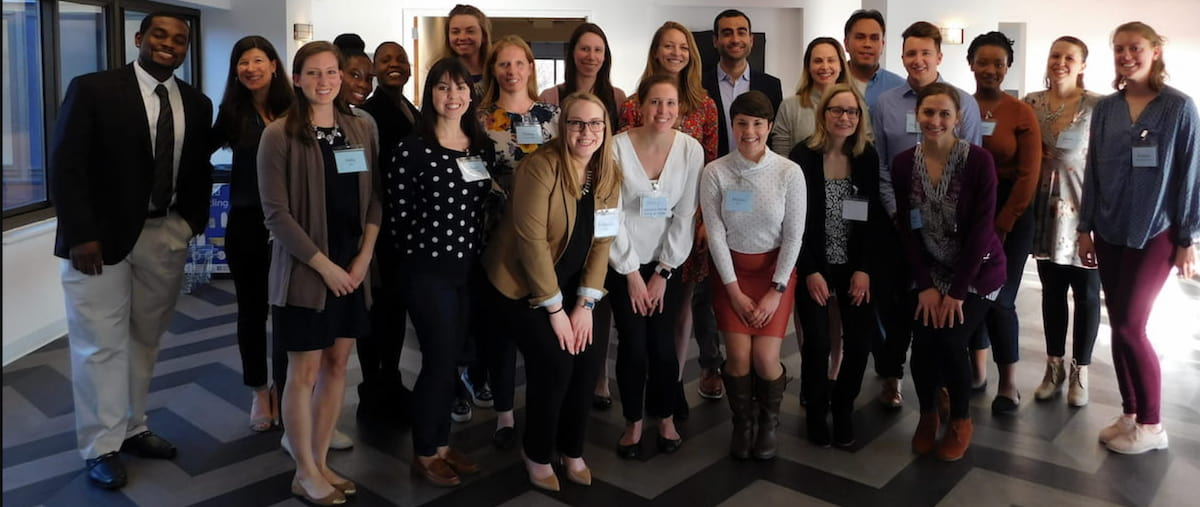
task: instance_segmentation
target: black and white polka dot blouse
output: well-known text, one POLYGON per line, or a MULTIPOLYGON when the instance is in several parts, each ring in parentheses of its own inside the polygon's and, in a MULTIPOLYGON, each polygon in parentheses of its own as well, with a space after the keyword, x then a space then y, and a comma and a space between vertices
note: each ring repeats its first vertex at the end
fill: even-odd
POLYGON ((416 133, 399 142, 383 172, 385 215, 381 241, 390 245, 405 268, 412 270, 431 270, 446 273, 464 273, 482 250, 483 204, 491 186, 491 179, 467 182, 457 160, 462 157, 479 156, 490 173, 496 157, 491 149, 462 151, 447 149, 433 143, 427 143, 416 133))

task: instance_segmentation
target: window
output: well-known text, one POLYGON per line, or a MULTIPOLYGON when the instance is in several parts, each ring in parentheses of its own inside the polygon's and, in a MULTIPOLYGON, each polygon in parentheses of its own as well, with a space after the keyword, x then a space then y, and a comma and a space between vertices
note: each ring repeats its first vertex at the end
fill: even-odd
POLYGON ((178 77, 199 88, 201 75, 197 57, 200 15, 198 10, 143 0, 3 0, 3 45, 2 119, 3 125, 3 226, 5 230, 53 216, 47 185, 48 158, 57 112, 71 80, 79 75, 122 66, 136 59, 133 37, 146 13, 157 11, 177 13, 186 19, 192 28, 192 44, 183 65, 175 72, 178 77))

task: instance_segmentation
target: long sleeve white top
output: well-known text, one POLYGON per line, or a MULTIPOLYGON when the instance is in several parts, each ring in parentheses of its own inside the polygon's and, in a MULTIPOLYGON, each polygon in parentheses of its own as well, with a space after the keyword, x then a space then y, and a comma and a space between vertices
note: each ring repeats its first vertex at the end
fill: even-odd
POLYGON ((672 269, 681 265, 690 253, 694 238, 695 215, 697 210, 699 181, 704 165, 704 152, 699 142, 689 135, 676 132, 662 171, 657 180, 650 181, 627 133, 618 134, 614 139, 615 154, 623 174, 621 197, 622 226, 610 250, 609 264, 618 273, 627 274, 636 270, 642 265, 656 260, 672 269), (655 198, 666 197, 666 217, 642 216, 643 198, 655 198))
POLYGON ((807 203, 805 179, 800 166, 770 150, 756 163, 742 156, 739 151, 735 150, 707 165, 701 179, 700 197, 711 256, 723 284, 728 284, 737 280, 730 251, 746 254, 758 254, 780 249, 772 282, 786 284, 795 265, 801 248, 806 219, 807 203), (748 195, 733 192, 750 192, 748 205, 742 203, 740 198, 748 195))

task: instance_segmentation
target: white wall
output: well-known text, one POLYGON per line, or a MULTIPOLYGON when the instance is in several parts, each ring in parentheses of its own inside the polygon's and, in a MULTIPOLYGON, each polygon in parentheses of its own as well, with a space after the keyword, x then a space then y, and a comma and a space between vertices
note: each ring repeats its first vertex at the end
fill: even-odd
POLYGON ((57 221, 52 219, 4 232, 3 237, 3 361, 4 366, 20 357, 65 334, 66 330, 65 311, 62 288, 59 282, 59 261, 52 255, 57 221))

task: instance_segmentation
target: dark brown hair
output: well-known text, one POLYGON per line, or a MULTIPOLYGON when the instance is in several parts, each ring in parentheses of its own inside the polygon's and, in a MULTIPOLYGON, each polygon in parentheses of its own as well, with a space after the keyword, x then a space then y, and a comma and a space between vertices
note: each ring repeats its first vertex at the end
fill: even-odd
MULTIPOLYGON (((303 145, 312 145, 315 141, 315 135, 310 128, 310 120, 311 106, 300 87, 293 84, 293 90, 295 98, 285 118, 285 131, 289 137, 299 140, 303 145)), ((321 53, 328 52, 333 53, 337 60, 339 71, 345 68, 345 59, 335 45, 327 41, 314 41, 306 44, 298 50, 294 57, 292 70, 293 80, 299 79, 303 64, 311 57, 321 53)), ((333 105, 336 111, 349 115, 354 114, 339 92, 333 100, 333 105)))

